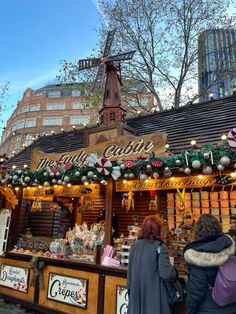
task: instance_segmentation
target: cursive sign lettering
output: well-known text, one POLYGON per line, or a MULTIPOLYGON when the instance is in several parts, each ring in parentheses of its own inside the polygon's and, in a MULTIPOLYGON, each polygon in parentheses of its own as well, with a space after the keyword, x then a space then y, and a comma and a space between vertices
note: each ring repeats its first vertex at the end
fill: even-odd
POLYGON ((28 283, 28 279, 29 269, 2 264, 1 266, 0 273, 0 285, 5 286, 12 289, 27 293, 28 283))
POLYGON ((78 278, 63 276, 53 273, 49 273, 49 279, 47 297, 49 299, 60 301, 64 303, 71 304, 80 308, 87 309, 87 294, 88 280, 83 278, 78 278))

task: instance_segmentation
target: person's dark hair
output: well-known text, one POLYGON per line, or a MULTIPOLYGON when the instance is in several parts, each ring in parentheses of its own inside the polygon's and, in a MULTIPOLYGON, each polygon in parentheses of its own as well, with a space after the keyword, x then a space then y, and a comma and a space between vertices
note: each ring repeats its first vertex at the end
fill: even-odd
POLYGON ((199 240, 205 237, 217 235, 222 233, 222 229, 220 224, 218 220, 213 215, 209 214, 204 214, 200 216, 196 224, 195 229, 195 239, 198 240, 199 240))
POLYGON ((142 224, 139 236, 139 238, 150 240, 156 240, 161 238, 161 233, 162 221, 155 215, 148 215, 144 220, 142 224))

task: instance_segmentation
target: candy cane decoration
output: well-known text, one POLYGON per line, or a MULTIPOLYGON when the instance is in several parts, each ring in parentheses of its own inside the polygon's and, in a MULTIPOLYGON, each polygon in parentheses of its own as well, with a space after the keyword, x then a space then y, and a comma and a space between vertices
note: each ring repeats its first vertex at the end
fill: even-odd
POLYGON ((236 132, 236 128, 232 129, 231 129, 228 134, 227 138, 229 146, 232 150, 236 150, 236 137, 235 139, 236 132))

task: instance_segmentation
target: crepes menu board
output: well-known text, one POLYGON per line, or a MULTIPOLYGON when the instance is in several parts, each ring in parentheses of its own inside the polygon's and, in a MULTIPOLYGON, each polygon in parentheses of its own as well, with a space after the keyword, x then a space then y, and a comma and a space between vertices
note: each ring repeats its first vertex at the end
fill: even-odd
POLYGON ((9 209, 2 209, 0 212, 0 255, 1 255, 6 251, 8 236, 10 226, 11 214, 11 210, 9 209))

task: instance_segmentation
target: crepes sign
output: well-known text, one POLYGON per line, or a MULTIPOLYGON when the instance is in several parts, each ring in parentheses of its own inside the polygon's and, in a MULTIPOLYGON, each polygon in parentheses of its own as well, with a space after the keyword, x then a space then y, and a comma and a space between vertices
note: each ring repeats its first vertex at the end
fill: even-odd
POLYGON ((167 156, 168 154, 166 151, 165 145, 167 141, 167 133, 156 132, 151 134, 140 137, 131 136, 131 135, 117 137, 114 139, 95 145, 91 147, 87 147, 77 151, 55 154, 47 154, 41 151, 35 150, 32 152, 31 161, 31 170, 39 170, 48 167, 53 167, 56 163, 58 161, 62 163, 66 163, 68 161, 72 162, 76 164, 80 167, 83 166, 87 159, 90 154, 94 153, 100 158, 104 157, 109 160, 117 160, 121 159, 123 160, 136 159, 138 155, 145 155, 153 151, 157 156, 167 156))

